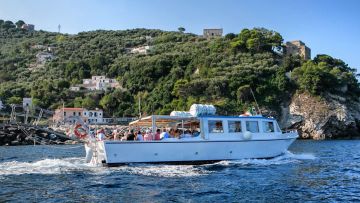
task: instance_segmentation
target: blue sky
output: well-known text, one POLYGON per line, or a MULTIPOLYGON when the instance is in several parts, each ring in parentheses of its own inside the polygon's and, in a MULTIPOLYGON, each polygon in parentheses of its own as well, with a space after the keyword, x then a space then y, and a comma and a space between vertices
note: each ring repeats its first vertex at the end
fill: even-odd
POLYGON ((100 29, 117 30, 139 28, 155 28, 165 30, 176 30, 180 26, 185 27, 187 32, 201 34, 203 28, 223 28, 225 33, 233 32, 238 34, 242 28, 264 27, 281 33, 285 41, 300 39, 312 49, 312 58, 317 54, 324 53, 343 60, 352 67, 360 69, 359 47, 360 43, 360 0, 236 0, 127 0, 61 0, 56 1, 46 0, 0 0, 0 19, 16 21, 21 19, 28 23, 35 24, 35 29, 41 29, 49 31, 57 31, 57 25, 61 24, 61 32, 71 33, 100 29))

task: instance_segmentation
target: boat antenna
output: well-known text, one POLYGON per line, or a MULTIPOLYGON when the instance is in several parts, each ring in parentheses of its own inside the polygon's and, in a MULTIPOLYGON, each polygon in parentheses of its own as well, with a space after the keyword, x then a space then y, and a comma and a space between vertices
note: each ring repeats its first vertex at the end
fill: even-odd
POLYGON ((141 99, 139 95, 139 118, 141 118, 141 99))
POLYGON ((256 105, 259 113, 261 114, 261 111, 258 104, 252 89, 250 86, 250 90, 253 97, 256 105))

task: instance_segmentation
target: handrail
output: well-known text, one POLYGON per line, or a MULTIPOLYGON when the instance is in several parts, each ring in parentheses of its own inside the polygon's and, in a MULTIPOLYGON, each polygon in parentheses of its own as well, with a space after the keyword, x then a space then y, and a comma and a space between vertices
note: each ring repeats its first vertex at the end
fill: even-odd
POLYGON ((282 133, 297 133, 297 129, 285 129, 287 130, 282 130, 282 133))

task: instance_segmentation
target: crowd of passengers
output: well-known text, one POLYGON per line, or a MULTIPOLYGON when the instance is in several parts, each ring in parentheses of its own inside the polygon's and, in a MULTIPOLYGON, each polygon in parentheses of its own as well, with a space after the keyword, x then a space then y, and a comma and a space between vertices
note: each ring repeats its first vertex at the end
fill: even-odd
POLYGON ((130 141, 146 141, 161 140, 171 138, 175 138, 179 139, 184 138, 190 138, 199 136, 200 133, 196 130, 187 130, 175 129, 171 128, 170 130, 162 129, 164 130, 158 129, 157 129, 155 133, 152 133, 151 129, 143 130, 139 130, 131 129, 127 132, 123 133, 116 129, 111 132, 112 133, 106 133, 105 129, 101 129, 97 131, 96 138, 99 140, 109 140, 130 141))

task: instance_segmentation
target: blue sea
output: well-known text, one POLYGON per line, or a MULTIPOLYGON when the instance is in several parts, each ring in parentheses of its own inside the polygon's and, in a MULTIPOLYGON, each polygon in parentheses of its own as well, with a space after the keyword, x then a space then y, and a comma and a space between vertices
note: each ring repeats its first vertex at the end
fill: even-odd
POLYGON ((271 159, 248 159, 233 161, 224 161, 213 164, 199 165, 134 164, 112 168, 93 166, 84 162, 85 151, 81 145, 56 146, 30 146, 0 147, 0 202, 341 202, 360 201, 360 140, 328 141, 305 141, 297 140, 284 155, 271 159))

